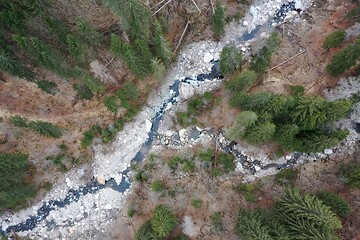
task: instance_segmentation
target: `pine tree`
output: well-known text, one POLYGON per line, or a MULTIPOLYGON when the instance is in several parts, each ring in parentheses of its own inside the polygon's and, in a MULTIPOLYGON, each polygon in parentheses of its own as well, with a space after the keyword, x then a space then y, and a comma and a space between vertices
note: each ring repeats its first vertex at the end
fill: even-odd
POLYGON ((128 44, 124 44, 124 57, 123 57, 129 69, 138 77, 142 79, 145 78, 148 72, 148 70, 136 53, 132 47, 128 44))
POLYGON ((176 217, 168 206, 162 205, 157 205, 154 210, 153 214, 153 218, 151 220, 151 224, 153 231, 157 237, 162 238, 164 238, 168 236, 172 231, 175 227, 177 222, 176 217))
POLYGON ((270 236, 269 231, 265 224, 264 223, 264 219, 261 214, 255 211, 241 209, 239 212, 236 229, 238 234, 243 240, 276 240, 270 236))
POLYGON ((255 83, 256 79, 257 79, 257 75, 254 71, 250 70, 247 70, 236 76, 231 80, 225 83, 226 88, 233 92, 236 92, 245 90, 250 86, 255 83))
POLYGON ((323 126, 327 120, 327 111, 326 113, 327 106, 326 102, 323 98, 316 96, 301 96, 296 99, 296 105, 293 111, 290 116, 291 116, 293 123, 297 124, 300 128, 305 129, 314 129, 317 127, 323 126))
POLYGON ((327 120, 331 122, 336 121, 347 116, 350 112, 352 104, 351 100, 346 100, 343 99, 332 102, 330 102, 328 107, 327 108, 327 120))
POLYGON ((287 188, 283 197, 279 201, 276 207, 278 218, 288 231, 293 235, 295 239, 303 239, 326 240, 335 239, 334 231, 342 227, 340 220, 336 216, 330 209, 330 208, 322 203, 322 201, 311 195, 307 194, 301 196, 300 192, 295 189, 287 188))
POLYGON ((214 36, 216 40, 219 40, 222 34, 224 34, 225 19, 224 16, 224 9, 223 7, 219 2, 216 6, 215 12, 213 16, 212 23, 213 30, 214 36))
POLYGON ((140 39, 136 39, 134 43, 135 53, 136 51, 137 56, 139 56, 139 60, 140 58, 142 63, 146 68, 147 72, 150 72, 151 70, 151 62, 153 57, 148 44, 145 40, 140 39))
POLYGON ((151 66, 153 77, 158 80, 162 79, 164 76, 166 71, 166 67, 165 66, 159 59, 155 58, 153 60, 152 58, 151 66))
POLYGON ((118 35, 114 34, 111 34, 110 41, 110 48, 114 55, 119 56, 123 56, 125 55, 124 44, 125 44, 118 35))
POLYGON ((155 24, 154 43, 155 51, 157 56, 162 60, 164 64, 168 64, 170 61, 172 57, 172 53, 170 45, 163 35, 162 27, 161 27, 160 23, 156 21, 155 24))
POLYGON ((223 49, 220 54, 220 69, 222 73, 224 76, 229 75, 233 73, 238 69, 241 67, 243 57, 241 53, 237 50, 235 46, 231 45, 226 45, 223 49))
POLYGON ((247 128, 246 134, 244 138, 248 141, 252 143, 258 144, 269 140, 272 138, 275 133, 276 129, 276 125, 271 122, 267 121, 267 122, 257 124, 248 129, 247 128))
POLYGON ((239 140, 243 138, 245 134, 247 128, 254 125, 256 122, 258 118, 257 114, 255 112, 249 111, 242 111, 237 117, 234 124, 233 125, 228 131, 227 134, 229 138, 235 140, 239 140))
POLYGON ((85 19, 79 18, 76 21, 76 27, 82 38, 88 43, 95 46, 100 46, 102 38, 101 34, 99 33, 91 23, 86 21, 85 19))

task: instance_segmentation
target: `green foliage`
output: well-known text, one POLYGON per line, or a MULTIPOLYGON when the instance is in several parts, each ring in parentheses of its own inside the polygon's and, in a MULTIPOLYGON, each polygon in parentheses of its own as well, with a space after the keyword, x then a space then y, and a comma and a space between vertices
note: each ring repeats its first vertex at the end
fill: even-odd
POLYGON ((85 43, 79 38, 74 35, 70 34, 69 33, 66 37, 67 48, 70 54, 73 58, 81 63, 83 63, 86 59, 88 56, 87 50, 88 52, 88 47, 86 43, 85 43))
POLYGON ((346 184, 351 187, 354 188, 360 188, 360 165, 357 163, 349 163, 341 166, 340 171, 340 176, 344 178, 345 178, 346 184))
POLYGON ((254 71, 261 76, 265 73, 266 70, 270 67, 272 54, 276 51, 281 42, 280 34, 276 32, 273 32, 269 38, 267 40, 264 47, 254 56, 253 56, 252 60, 250 64, 250 70, 254 71))
POLYGON ((192 206, 196 208, 201 208, 203 203, 203 201, 199 198, 194 198, 196 199, 192 199, 192 206))
POLYGON ((225 76, 230 75, 235 72, 235 71, 241 67, 243 58, 242 54, 237 50, 235 46, 231 45, 226 45, 228 46, 225 46, 220 54, 220 69, 223 75, 225 76))
POLYGON ((276 125, 271 122, 266 122, 255 125, 248 130, 244 138, 248 141, 252 143, 258 144, 269 140, 274 136, 276 129, 276 125))
POLYGON ((47 137, 55 138, 59 138, 63 136, 62 135, 63 130, 59 127, 51 123, 42 121, 31 121, 29 124, 29 126, 33 131, 38 133, 47 137))
POLYGON ((92 93, 101 93, 105 91, 105 87, 103 83, 98 79, 88 74, 84 73, 82 73, 82 80, 84 84, 89 88, 92 93))
POLYGON ((316 194, 317 198, 318 198, 326 205, 330 207, 332 211, 340 216, 345 217, 351 213, 353 211, 352 210, 349 204, 338 195, 327 191, 320 191, 320 192, 316 194))
POLYGON ((200 151, 197 155, 200 160, 204 162, 204 166, 203 167, 209 171, 214 177, 217 177, 235 170, 234 156, 232 154, 226 153, 220 153, 222 152, 215 153, 213 150, 209 149, 205 151, 200 151))
POLYGON ((124 44, 123 42, 118 35, 114 34, 111 34, 110 41, 110 48, 114 55, 119 56, 123 56, 124 54, 124 44))
POLYGON ((306 89, 302 86, 298 85, 288 85, 288 87, 290 90, 292 95, 294 96, 303 95, 305 90, 306 89))
POLYGON ((164 186, 162 181, 160 180, 154 180, 151 184, 151 186, 150 186, 152 190, 152 191, 156 192, 160 192, 164 190, 164 186))
POLYGON ((169 207, 165 205, 157 205, 154 210, 153 213, 153 217, 151 220, 151 226, 153 230, 153 231, 158 238, 164 238, 168 236, 172 231, 175 227, 177 223, 176 217, 169 207))
POLYGON ((53 184, 51 182, 47 181, 42 185, 42 189, 43 187, 46 191, 50 191, 52 188, 53 184))
POLYGON ((239 212, 236 229, 238 234, 241 236, 241 239, 246 240, 274 240, 271 236, 267 227, 264 223, 264 219, 262 215, 256 211, 247 210, 241 209, 239 212))
POLYGON ((275 175, 275 179, 279 184, 286 185, 294 185, 295 182, 298 176, 298 171, 293 169, 288 168, 284 168, 275 175))
POLYGON ((226 88, 235 93, 241 91, 245 90, 250 86, 255 83, 256 79, 257 79, 257 75, 254 71, 250 70, 246 70, 239 75, 235 76, 233 79, 228 82, 225 83, 226 88))
POLYGON ((136 240, 159 240, 161 239, 157 237, 153 231, 150 221, 147 221, 140 227, 138 231, 137 231, 135 236, 136 240))
POLYGON ((219 3, 217 3, 216 7, 215 12, 212 19, 212 27, 214 36, 216 40, 219 40, 221 36, 222 35, 224 34, 225 18, 224 16, 225 12, 223 6, 219 3))
POLYGON ((360 39, 357 39, 353 44, 349 45, 344 49, 342 51, 338 52, 334 55, 330 61, 330 62, 326 67, 327 73, 333 76, 335 76, 339 75, 343 73, 348 69, 355 65, 356 63, 360 58, 360 39))
POLYGON ((36 81, 37 86, 42 90, 47 93, 53 95, 55 95, 58 90, 57 88, 57 84, 56 83, 45 80, 39 80, 41 81, 36 81))
POLYGON ((197 95, 192 98, 188 100, 188 107, 186 112, 178 112, 176 113, 178 122, 181 126, 188 126, 194 124, 196 124, 197 120, 197 115, 201 114, 204 110, 209 108, 213 106, 215 104, 215 100, 214 100, 212 95, 211 92, 206 92, 202 95, 197 95))
POLYGON ((195 162, 192 160, 185 160, 181 163, 183 164, 182 170, 185 172, 192 172, 194 171, 196 166, 195 167, 195 162))
POLYGON ((159 59, 155 58, 153 60, 152 58, 151 67, 153 76, 156 80, 160 80, 165 76, 166 68, 165 66, 159 59))
POLYGON ((18 127, 25 128, 23 127, 28 127, 28 119, 24 118, 20 116, 12 116, 14 117, 10 117, 10 119, 11 123, 18 127))
MULTIPOLYGON (((360 5, 357 4, 352 10, 348 13, 347 18, 352 19, 354 19, 357 20, 359 23, 360 19, 360 5)), ((357 1, 352 1, 355 2, 357 1)))
POLYGON ((107 0, 105 1, 108 5, 121 19, 121 25, 126 32, 128 32, 132 39, 142 39, 146 40, 150 38, 151 28, 152 22, 151 11, 138 0, 118 1, 113 1, 107 0))
POLYGON ((287 188, 285 194, 279 201, 276 207, 278 218, 285 227, 288 232, 297 239, 336 239, 335 237, 334 231, 341 228, 342 226, 340 221, 328 206, 324 205, 322 201, 315 197, 308 194, 302 196, 298 190, 287 188))
POLYGON ((67 42, 67 35, 71 33, 63 21, 57 18, 48 15, 44 17, 45 22, 52 33, 59 39, 61 43, 66 44, 67 42))
POLYGON ((135 215, 136 211, 133 207, 130 207, 128 210, 127 214, 129 218, 130 217, 131 218, 135 215))
POLYGON ((86 130, 83 134, 83 137, 81 141, 81 147, 85 148, 91 145, 93 141, 94 137, 95 139, 96 133, 91 129, 87 131, 86 130))
MULTIPOLYGON (((24 78, 29 80, 33 80, 34 78, 34 73, 22 64, 20 60, 14 54, 9 51, 7 51, 4 49, 0 49, 0 70, 4 71, 10 74, 11 75, 17 76, 21 78, 24 78)), ((0 40, 0 44, 6 44, 6 42, 2 43, 0 40)))
POLYGON ((224 230, 222 222, 222 219, 221 212, 214 212, 211 216, 211 218, 212 226, 215 231, 219 231, 219 232, 224 230))
POLYGON ((138 77, 142 79, 146 77, 150 70, 150 66, 145 66, 141 58, 138 54, 133 48, 130 44, 125 43, 123 46, 124 52, 123 58, 129 69, 138 77))
POLYGON ((230 104, 243 110, 237 118, 233 125, 227 132, 229 138, 235 140, 245 140, 254 143, 261 143, 265 141, 273 140, 279 143, 287 149, 296 151, 315 152, 322 151, 326 148, 334 146, 340 141, 344 139, 348 133, 342 130, 329 130, 327 126, 332 123, 348 115, 352 104, 351 100, 339 100, 332 102, 327 101, 321 97, 313 96, 299 96, 294 97, 277 94, 271 94, 266 92, 250 94, 240 91, 232 94, 230 104))
POLYGON ((156 55, 161 59, 164 64, 168 64, 169 63, 171 59, 173 54, 169 43, 165 37, 163 35, 162 29, 161 25, 157 22, 155 22, 154 44, 156 55))
POLYGON ((73 84, 73 88, 76 90, 79 97, 81 99, 91 100, 93 96, 93 94, 89 88, 88 89, 87 85, 83 84, 73 84))
POLYGON ((116 96, 108 96, 104 98, 104 104, 108 109, 110 111, 116 113, 118 109, 118 103, 116 98, 114 97, 116 96))
POLYGON ((140 182, 145 182, 148 178, 148 176, 146 172, 145 171, 141 171, 137 173, 134 178, 136 182, 137 181, 140 182))
POLYGON ((254 193, 254 191, 259 187, 256 184, 248 183, 244 184, 240 184, 235 187, 235 191, 240 192, 242 193, 246 201, 251 202, 256 202, 257 199, 254 193))
POLYGON ((95 46, 100 46, 102 38, 101 34, 97 32, 97 31, 91 23, 86 21, 85 19, 79 18, 76 21, 76 28, 82 39, 83 39, 88 43, 95 46))
POLYGON ((6 209, 17 209, 25 205, 28 199, 34 197, 36 193, 35 188, 26 181, 30 164, 28 160, 28 155, 19 153, 13 153, 15 154, 7 153, 0 153, 0 212, 6 209))
POLYGON ((342 43, 345 38, 346 34, 346 31, 342 30, 337 30, 328 35, 325 39, 323 43, 323 48, 328 49, 333 48, 340 47, 342 43))

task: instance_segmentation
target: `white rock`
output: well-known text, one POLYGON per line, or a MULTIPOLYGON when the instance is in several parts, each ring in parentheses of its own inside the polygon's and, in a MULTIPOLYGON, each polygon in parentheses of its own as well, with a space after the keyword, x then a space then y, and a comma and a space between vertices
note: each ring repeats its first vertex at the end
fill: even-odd
POLYGON ((146 131, 149 132, 151 131, 152 123, 149 119, 146 119, 145 121, 146 131))
POLYGON ((105 207, 103 208, 108 210, 112 209, 112 205, 111 204, 107 204, 104 206, 105 207))
POLYGON ((210 49, 210 53, 213 53, 214 51, 214 49, 210 49))
POLYGON ((214 55, 214 61, 218 61, 220 58, 220 53, 218 52, 217 51, 214 55))
POLYGON ((239 162, 237 162, 236 165, 236 170, 241 172, 245 172, 244 171, 242 164, 239 162))
POLYGON ((331 149, 325 149, 324 152, 325 154, 329 155, 333 154, 333 150, 331 149))
POLYGON ((69 187, 73 186, 71 184, 71 182, 69 178, 66 178, 65 181, 68 187, 69 187))
POLYGON ((203 129, 197 126, 196 125, 196 130, 200 132, 204 130, 203 129))
POLYGON ((243 26, 245 26, 245 27, 249 25, 250 24, 246 21, 243 21, 243 26))
POLYGON ((203 59, 205 63, 208 63, 212 61, 213 60, 213 56, 210 52, 206 52, 203 59))
POLYGON ((179 132, 179 136, 181 139, 185 139, 187 135, 187 130, 185 129, 181 129, 179 132))
POLYGON ((244 52, 246 52, 246 47, 241 47, 241 51, 244 52))
POLYGON ((120 184, 122 180, 122 174, 120 174, 116 176, 115 175, 114 179, 117 185, 121 185, 120 184))
POLYGON ((179 94, 180 98, 182 98, 184 100, 191 98, 194 94, 195 93, 194 88, 192 85, 185 83, 181 82, 183 83, 180 83, 179 90, 179 94))
POLYGON ((285 158, 287 160, 291 160, 292 156, 290 155, 286 155, 285 158))
POLYGON ((261 170, 261 167, 257 166, 254 166, 254 168, 256 172, 261 170))
POLYGON ((100 184, 105 184, 105 177, 101 176, 99 176, 98 175, 97 180, 100 184))
POLYGON ((303 7, 303 2, 302 4, 301 0, 297 0, 296 2, 295 0, 295 8, 298 9, 302 9, 303 7))
POLYGON ((170 130, 168 130, 165 132, 165 136, 170 137, 174 134, 174 132, 170 130))

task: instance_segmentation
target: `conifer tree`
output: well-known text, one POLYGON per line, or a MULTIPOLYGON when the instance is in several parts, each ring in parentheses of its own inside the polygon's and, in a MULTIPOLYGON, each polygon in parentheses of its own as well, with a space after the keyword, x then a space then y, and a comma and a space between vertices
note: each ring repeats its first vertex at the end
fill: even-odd
POLYGON ((213 16, 212 23, 213 30, 214 36, 216 40, 219 40, 222 34, 224 34, 225 19, 224 16, 224 9, 220 2, 216 6, 215 12, 213 16))
POLYGON ((170 61, 172 57, 172 52, 170 46, 168 42, 163 35, 162 27, 161 27, 160 23, 156 21, 155 24, 154 43, 155 51, 157 56, 162 60, 164 64, 168 64, 170 61))

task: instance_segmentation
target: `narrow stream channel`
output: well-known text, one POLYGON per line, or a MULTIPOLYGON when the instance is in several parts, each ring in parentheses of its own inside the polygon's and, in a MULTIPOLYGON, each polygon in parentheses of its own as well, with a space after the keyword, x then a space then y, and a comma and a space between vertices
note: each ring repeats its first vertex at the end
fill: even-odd
MULTIPOLYGON (((74 202, 76 202, 82 197, 86 195, 95 193, 102 189, 109 187, 120 192, 124 192, 131 187, 131 183, 128 179, 127 174, 130 170, 129 168, 122 172, 121 171, 122 181, 118 186, 113 178, 107 180, 105 184, 101 184, 95 180, 95 179, 85 185, 75 189, 71 188, 63 199, 57 199, 44 202, 34 215, 30 216, 24 221, 15 225, 8 226, 6 229, 0 228, 0 233, 5 235, 11 232, 18 232, 32 230, 41 222, 46 219, 50 212, 55 210, 58 208, 62 208, 74 202)), ((143 160, 150 150, 157 135, 158 129, 164 114, 169 104, 177 104, 179 97, 179 85, 181 82, 190 83, 196 81, 214 80, 222 78, 218 62, 212 61, 213 66, 210 73, 204 73, 199 75, 195 78, 191 78, 187 77, 180 80, 175 80, 173 84, 169 87, 169 91, 173 92, 172 97, 165 102, 152 120, 153 123, 147 139, 132 161, 139 162, 143 160)), ((282 5, 280 9, 270 21, 262 26, 257 26, 253 31, 244 33, 239 39, 239 41, 247 41, 253 39, 261 33, 263 28, 269 30, 273 23, 281 23, 289 11, 297 10, 299 13, 300 9, 295 9, 295 1, 282 5)), ((287 167, 295 163, 297 159, 301 156, 301 153, 294 153, 292 158, 283 164, 269 164, 261 167, 262 169, 287 167)), ((246 162, 247 156, 243 155, 235 150, 234 151, 235 142, 231 142, 230 144, 222 147, 225 151, 233 153, 236 157, 240 159, 242 163, 246 162)))

